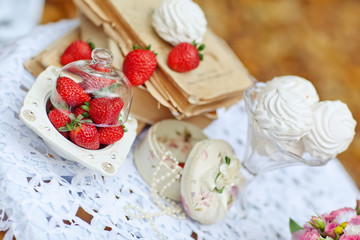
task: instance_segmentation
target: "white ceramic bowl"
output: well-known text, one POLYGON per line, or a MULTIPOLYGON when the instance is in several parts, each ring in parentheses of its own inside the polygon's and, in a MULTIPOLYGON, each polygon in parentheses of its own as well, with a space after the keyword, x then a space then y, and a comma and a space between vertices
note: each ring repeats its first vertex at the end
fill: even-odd
POLYGON ((50 66, 40 74, 24 99, 22 108, 21 108, 19 116, 23 122, 43 139, 48 146, 57 154, 62 157, 69 160, 75 161, 89 168, 97 171, 104 176, 114 176, 123 163, 130 150, 131 146, 135 139, 136 135, 137 123, 136 119, 130 116, 125 124, 128 131, 125 133, 122 139, 102 149, 96 150, 91 150, 85 149, 76 145, 69 140, 63 137, 52 125, 47 116, 46 105, 51 93, 52 88, 55 83, 60 70, 58 67, 50 66))
MULTIPOLYGON (((202 130, 191 124, 183 121, 170 119, 172 120, 164 120, 153 125, 149 130, 146 136, 138 144, 135 149, 134 155, 136 167, 146 182, 151 185, 154 172, 165 153, 165 151, 170 151, 172 155, 180 164, 183 167, 190 152, 194 145, 201 140, 208 139, 206 135, 202 131, 202 130)), ((171 186, 171 187, 165 190, 164 195, 165 196, 175 201, 181 201, 180 181, 178 178, 171 186)), ((168 172, 174 169, 174 162, 170 159, 165 159, 166 164, 161 166, 157 174, 157 177, 166 176, 168 172)), ((157 185, 157 189, 159 192, 161 187, 173 179, 176 175, 171 175, 160 181, 157 185)), ((182 167, 178 174, 182 175, 182 167)))

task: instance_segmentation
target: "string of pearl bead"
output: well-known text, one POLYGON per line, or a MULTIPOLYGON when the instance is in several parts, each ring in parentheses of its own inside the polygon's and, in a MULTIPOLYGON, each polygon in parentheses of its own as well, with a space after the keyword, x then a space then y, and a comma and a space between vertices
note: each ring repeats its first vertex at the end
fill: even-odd
POLYGON ((174 201, 165 196, 164 193, 169 187, 171 187, 174 182, 180 178, 180 174, 179 173, 181 169, 179 163, 170 151, 163 151, 160 161, 153 174, 151 186, 151 194, 153 198, 155 203, 165 214, 173 217, 177 219, 185 219, 185 214, 180 206, 174 201), (158 177, 158 174, 162 166, 166 165, 166 160, 172 161, 174 168, 167 172, 165 176, 158 177), (173 176, 175 175, 172 179, 163 186, 158 193, 157 187, 160 181, 162 181, 173 176), (159 201, 159 195, 166 202, 169 206, 159 201))
POLYGON ((180 179, 180 173, 182 169, 179 165, 179 163, 170 151, 164 151, 161 157, 158 165, 154 170, 150 188, 152 198, 154 202, 162 211, 154 213, 147 212, 142 209, 137 205, 132 204, 125 206, 124 211, 128 216, 147 220, 149 222, 153 229, 161 239, 167 239, 159 230, 155 224, 154 218, 159 216, 166 215, 173 217, 177 219, 182 220, 186 218, 186 216, 183 210, 179 204, 165 196, 164 193, 167 189, 171 187, 174 182, 180 179), (161 167, 166 165, 166 160, 172 161, 174 167, 165 174, 165 175, 158 177, 161 167), (159 192, 157 187, 160 182, 173 176, 174 176, 171 180, 166 183, 159 192), (159 200, 159 196, 161 197, 163 201, 159 200), (130 211, 131 208, 134 211, 130 211))

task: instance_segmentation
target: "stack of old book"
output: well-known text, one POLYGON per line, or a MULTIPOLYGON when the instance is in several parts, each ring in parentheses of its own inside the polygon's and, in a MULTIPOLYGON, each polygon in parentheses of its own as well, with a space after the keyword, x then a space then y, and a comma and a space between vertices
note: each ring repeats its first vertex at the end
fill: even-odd
POLYGON ((28 61, 25 66, 35 75, 44 68, 50 65, 61 66, 59 59, 65 48, 75 39, 81 39, 95 43, 96 47, 104 47, 109 49, 114 55, 113 65, 121 69, 124 56, 133 49, 133 45, 144 47, 150 44, 152 50, 156 51, 158 65, 152 77, 142 85, 134 88, 134 95, 131 113, 140 121, 151 124, 163 119, 170 118, 185 119, 203 128, 216 118, 216 109, 223 107, 228 107, 240 100, 245 89, 252 85, 251 77, 241 62, 225 42, 214 34, 211 30, 207 29, 203 42, 206 46, 204 53, 204 59, 196 69, 186 73, 179 73, 172 70, 167 66, 167 56, 173 46, 162 40, 156 33, 152 27, 152 14, 162 0, 149 0, 145 1, 137 0, 73 0, 78 7, 81 21, 79 28, 73 30, 43 51, 42 53, 28 61))

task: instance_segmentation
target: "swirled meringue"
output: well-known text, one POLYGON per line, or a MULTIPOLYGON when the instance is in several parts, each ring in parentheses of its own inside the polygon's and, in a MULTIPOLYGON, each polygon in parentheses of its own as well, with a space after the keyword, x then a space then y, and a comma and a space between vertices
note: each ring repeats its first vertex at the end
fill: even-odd
POLYGON ((273 139, 280 141, 298 141, 311 130, 313 124, 313 120, 311 108, 305 97, 295 92, 281 88, 275 88, 265 92, 260 96, 254 113, 255 125, 260 131, 273 139))
POLYGON ((314 121, 314 126, 307 136, 305 136, 303 140, 305 148, 313 157, 324 159, 324 160, 334 158, 338 154, 346 150, 352 141, 355 134, 355 130, 356 122, 346 104, 338 100, 334 101, 322 101, 313 107, 314 121))
POLYGON ((163 0, 153 14, 152 25, 157 33, 161 38, 169 43, 174 46, 182 42, 194 42, 198 43, 202 42, 207 26, 207 21, 203 12, 201 8, 195 3, 191 0, 163 0))
POLYGON ((315 104, 319 102, 319 97, 316 90, 314 86, 310 81, 300 77, 292 75, 287 75, 285 76, 275 77, 271 80, 267 82, 266 86, 264 88, 260 93, 261 94, 272 89, 279 88, 292 91, 302 95, 306 98, 309 104, 311 105, 315 104))

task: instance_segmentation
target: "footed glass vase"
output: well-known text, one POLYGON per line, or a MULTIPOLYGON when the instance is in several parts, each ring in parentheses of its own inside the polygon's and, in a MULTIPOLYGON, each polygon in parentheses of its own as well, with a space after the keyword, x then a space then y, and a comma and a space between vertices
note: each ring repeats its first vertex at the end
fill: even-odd
POLYGON ((252 175, 257 175, 268 171, 290 166, 297 165, 320 166, 324 165, 331 159, 325 159, 325 160, 313 158, 309 153, 305 152, 304 147, 301 141, 279 141, 262 134, 256 125, 256 121, 254 119, 254 114, 257 103, 257 97, 260 92, 264 88, 265 84, 261 82, 257 82, 250 88, 245 91, 244 96, 244 100, 247 116, 248 123, 247 138, 245 146, 244 154, 242 158, 243 162, 242 163, 244 168, 252 175))
POLYGON ((304 147, 301 141, 277 141, 261 133, 257 126, 254 117, 256 106, 258 102, 257 97, 266 84, 258 82, 244 92, 244 100, 247 117, 247 136, 244 148, 244 154, 241 158, 242 166, 240 170, 246 179, 246 184, 239 189, 239 196, 238 200, 242 213, 237 215, 244 219, 247 215, 248 205, 247 193, 248 189, 252 186, 254 178, 266 172, 282 168, 296 165, 319 166, 325 165, 330 159, 323 160, 314 158, 307 152, 304 151, 304 147))

